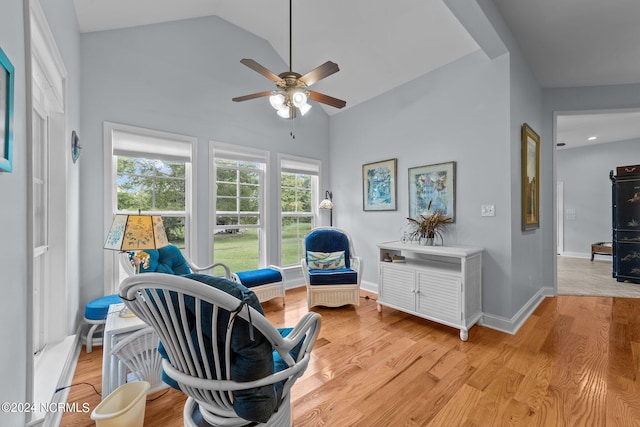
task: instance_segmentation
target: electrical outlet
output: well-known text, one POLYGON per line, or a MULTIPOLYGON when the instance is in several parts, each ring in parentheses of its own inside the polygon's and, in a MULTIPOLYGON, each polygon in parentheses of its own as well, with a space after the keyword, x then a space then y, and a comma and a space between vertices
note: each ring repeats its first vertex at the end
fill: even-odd
POLYGON ((486 217, 494 217, 495 215, 495 205, 491 204, 486 204, 488 205, 481 205, 481 216, 486 217))

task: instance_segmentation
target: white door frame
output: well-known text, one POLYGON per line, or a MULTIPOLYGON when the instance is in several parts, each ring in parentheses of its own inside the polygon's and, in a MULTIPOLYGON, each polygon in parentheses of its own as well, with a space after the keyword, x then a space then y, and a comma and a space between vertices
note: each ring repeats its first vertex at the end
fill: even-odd
POLYGON ((563 255, 564 251, 564 185, 563 181, 557 181, 556 186, 556 192, 557 198, 556 202, 557 232, 557 255, 563 255))
MULTIPOLYGON (((44 313, 47 326, 44 339, 48 343, 61 342, 68 334, 69 315, 68 311, 69 257, 69 230, 67 218, 68 210, 68 171, 70 160, 70 149, 68 141, 67 73, 60 53, 41 6, 38 0, 28 0, 24 2, 25 36, 26 99, 27 143, 26 152, 27 162, 27 316, 26 358, 27 356, 26 401, 33 402, 36 394, 34 378, 35 368, 33 355, 34 337, 34 260, 34 208, 33 177, 34 173, 32 132, 33 128, 32 112, 36 104, 44 105, 47 117, 49 138, 48 159, 49 168, 48 175, 49 186, 48 209, 48 241, 50 246, 48 252, 48 289, 43 290, 49 307, 44 313)), ((33 414, 29 414, 26 421, 29 422, 33 414)))

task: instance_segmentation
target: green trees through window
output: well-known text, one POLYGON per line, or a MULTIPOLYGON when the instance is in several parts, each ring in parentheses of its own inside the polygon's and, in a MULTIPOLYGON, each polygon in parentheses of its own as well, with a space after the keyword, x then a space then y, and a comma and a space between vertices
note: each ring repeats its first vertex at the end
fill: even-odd
POLYGON ((262 233, 262 215, 261 196, 265 163, 219 158, 215 160, 216 192, 216 205, 214 235, 214 260, 228 265, 232 271, 242 271, 260 268, 260 241, 262 233))
POLYGON ((185 163, 173 162, 163 160, 117 156, 117 211, 122 212, 135 212, 139 210, 145 213, 157 212, 162 215, 165 228, 169 241, 184 249, 184 242, 186 207, 186 192, 185 163))
POLYGON ((299 264, 302 257, 303 245, 303 238, 310 231, 313 226, 314 211, 312 202, 313 188, 313 176, 304 174, 281 172, 281 209, 282 225, 281 265, 285 266, 299 264))

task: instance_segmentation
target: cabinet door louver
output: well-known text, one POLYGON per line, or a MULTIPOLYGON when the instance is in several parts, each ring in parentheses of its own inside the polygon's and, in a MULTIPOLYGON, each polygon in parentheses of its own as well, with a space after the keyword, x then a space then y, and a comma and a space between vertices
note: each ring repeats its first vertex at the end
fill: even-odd
POLYGON ((417 311, 423 313, 427 313, 435 317, 454 323, 460 322, 460 296, 461 280, 459 275, 453 275, 437 272, 431 272, 427 273, 418 273, 418 306, 417 311))
POLYGON ((380 270, 381 281, 384 283, 384 287, 380 289, 380 297, 384 299, 388 304, 411 310, 415 310, 415 273, 411 270, 394 268, 394 265, 383 265, 380 270))

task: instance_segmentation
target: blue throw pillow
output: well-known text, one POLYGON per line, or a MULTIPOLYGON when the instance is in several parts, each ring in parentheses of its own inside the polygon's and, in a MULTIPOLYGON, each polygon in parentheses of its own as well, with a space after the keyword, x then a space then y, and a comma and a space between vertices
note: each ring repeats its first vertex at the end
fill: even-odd
POLYGON ((157 250, 145 250, 144 252, 149 253, 149 266, 145 269, 142 265, 139 272, 154 272, 178 275, 183 275, 191 273, 191 270, 182 253, 177 246, 171 244, 157 250))

